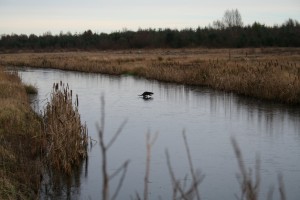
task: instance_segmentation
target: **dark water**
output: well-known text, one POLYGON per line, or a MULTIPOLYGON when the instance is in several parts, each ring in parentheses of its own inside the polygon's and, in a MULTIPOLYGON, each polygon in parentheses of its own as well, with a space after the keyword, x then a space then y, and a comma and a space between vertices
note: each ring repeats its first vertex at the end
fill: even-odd
MULTIPOLYGON (((237 96, 229 93, 219 92, 204 88, 162 83, 126 76, 120 77, 50 70, 40 70, 28 69, 19 71, 24 82, 36 84, 39 90, 35 107, 40 110, 48 97, 54 82, 63 81, 69 84, 72 90, 79 95, 79 108, 82 116, 82 120, 87 122, 89 134, 94 140, 98 140, 96 124, 100 122, 100 98, 103 94, 105 98, 105 140, 109 140, 122 122, 126 119, 129 119, 121 134, 108 153, 109 172, 113 173, 125 160, 130 159, 129 168, 122 188, 117 199, 131 199, 137 191, 142 197, 146 158, 146 151, 145 138, 148 131, 152 133, 159 132, 159 136, 152 150, 149 190, 149 199, 171 199, 171 184, 166 162, 165 149, 169 151, 173 168, 177 178, 183 181, 185 176, 190 171, 182 137, 182 130, 185 128, 195 168, 199 169, 206 176, 200 187, 200 194, 203 199, 235 199, 234 194, 241 194, 236 176, 239 171, 230 138, 234 137, 240 146, 244 157, 244 161, 247 167, 255 168, 256 155, 259 155, 261 160, 261 178, 260 199, 266 199, 268 191, 273 187, 274 191, 273 199, 279 199, 278 186, 278 174, 282 173, 288 200, 300 200, 300 108, 265 102, 237 96), (146 101, 136 95, 146 91, 154 91, 154 99, 146 101)), ((98 143, 90 150, 87 171, 83 169, 79 172, 75 185, 71 189, 71 199, 101 199, 101 157, 98 143)), ((111 183, 111 194, 116 187, 118 180, 113 179, 111 183)), ((187 176, 187 182, 191 181, 191 176, 187 176)))

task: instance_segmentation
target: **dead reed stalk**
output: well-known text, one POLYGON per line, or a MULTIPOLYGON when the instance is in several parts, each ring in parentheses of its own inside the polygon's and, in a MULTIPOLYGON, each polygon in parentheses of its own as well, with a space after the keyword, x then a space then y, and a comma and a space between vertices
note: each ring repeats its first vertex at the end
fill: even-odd
MULTIPOLYGON (((236 196, 237 199, 242 200, 255 200, 259 199, 260 176, 260 161, 258 158, 256 159, 255 180, 253 180, 252 175, 252 170, 251 169, 247 170, 245 165, 244 162, 241 151, 238 145, 236 140, 233 138, 231 138, 231 142, 237 159, 240 172, 240 176, 239 177, 238 175, 241 192, 241 196, 240 197, 236 196)), ((280 199, 282 200, 286 200, 286 196, 284 186, 283 177, 280 173, 278 176, 278 182, 279 186, 278 190, 280 195, 280 199)), ((272 199, 273 192, 272 188, 267 195, 267 199, 272 199)))
POLYGON ((173 171, 170 159, 170 156, 167 149, 165 152, 167 160, 167 164, 169 171, 171 179, 173 190, 173 192, 172 199, 175 200, 179 199, 188 200, 194 199, 195 197, 199 200, 200 198, 198 187, 203 180, 204 179, 204 175, 202 175, 198 170, 198 174, 194 172, 194 168, 192 164, 191 154, 190 153, 185 133, 183 130, 183 136, 187 153, 190 168, 190 172, 192 177, 192 183, 186 190, 185 185, 186 184, 182 185, 178 179, 176 179, 174 171, 173 171))
POLYGON ((259 159, 257 159, 256 164, 256 178, 254 182, 252 179, 252 175, 251 170, 247 171, 246 167, 243 160, 242 154, 238 145, 235 139, 231 137, 231 140, 234 150, 238 163, 239 168, 240 170, 241 180, 239 180, 239 182, 241 189, 241 197, 237 197, 237 199, 253 200, 257 200, 258 198, 260 182, 260 178, 259 169, 260 169, 259 164, 260 163, 259 159))
POLYGON ((158 133, 155 134, 153 138, 151 138, 151 136, 149 132, 148 132, 146 136, 146 149, 147 153, 146 160, 146 166, 144 182, 144 200, 147 200, 148 198, 148 186, 150 174, 150 168, 151 154, 151 150, 158 136, 158 133))
POLYGON ((61 170, 70 175, 72 169, 72 165, 79 165, 81 160, 87 157, 88 133, 86 124, 82 124, 80 116, 78 109, 79 103, 77 94, 73 105, 73 97, 72 90, 70 90, 68 84, 66 85, 61 82, 59 83, 53 83, 53 90, 49 102, 48 102, 44 111, 44 116, 45 136, 48 142, 47 155, 47 160, 51 166, 56 169, 61 170))
POLYGON ((127 122, 127 120, 124 121, 119 127, 113 136, 107 144, 105 143, 104 138, 105 113, 105 101, 103 95, 101 98, 101 126, 97 125, 99 138, 100 142, 99 142, 102 158, 102 173, 103 179, 102 184, 102 200, 108 200, 110 199, 115 200, 117 197, 121 188, 126 175, 127 170, 129 162, 129 160, 126 160, 113 174, 109 175, 108 172, 107 167, 108 163, 107 156, 107 152, 109 149, 113 144, 122 131, 124 127, 127 122), (110 180, 111 180, 119 174, 121 173, 122 172, 121 176, 118 183, 117 187, 111 198, 110 197, 110 180))

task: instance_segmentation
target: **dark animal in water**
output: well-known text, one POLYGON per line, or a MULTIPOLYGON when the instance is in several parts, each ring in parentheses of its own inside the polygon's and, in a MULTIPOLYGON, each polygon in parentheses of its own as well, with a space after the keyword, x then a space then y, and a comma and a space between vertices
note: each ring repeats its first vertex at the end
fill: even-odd
POLYGON ((148 92, 146 91, 142 94, 138 96, 142 96, 144 99, 151 98, 151 96, 155 93, 151 92, 148 92))

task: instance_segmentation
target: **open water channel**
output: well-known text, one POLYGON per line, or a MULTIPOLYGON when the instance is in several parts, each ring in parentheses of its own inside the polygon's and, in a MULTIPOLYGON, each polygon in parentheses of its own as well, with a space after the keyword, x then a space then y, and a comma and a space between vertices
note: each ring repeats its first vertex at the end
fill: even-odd
MULTIPOLYGON (((19 73, 24 82, 36 85, 39 93, 35 98, 34 108, 41 111, 45 103, 45 99, 49 98, 53 83, 61 81, 68 83, 70 87, 79 97, 79 111, 83 121, 87 123, 90 137, 94 140, 99 141, 96 125, 100 123, 101 99, 102 94, 105 100, 105 140, 109 140, 124 120, 128 120, 120 135, 108 152, 108 165, 110 175, 125 161, 129 158, 130 162, 125 179, 117 199, 127 200, 136 197, 136 192, 143 196, 144 179, 146 159, 146 133, 160 133, 152 150, 149 186, 149 199, 172 199, 172 187, 164 150, 168 149, 175 174, 180 181, 189 183, 191 179, 189 172, 189 166, 182 135, 183 128, 185 129, 194 167, 200 170, 205 177, 199 188, 201 199, 207 200, 228 199, 235 199, 235 195, 240 195, 240 188, 237 177, 239 170, 231 142, 231 137, 235 138, 241 148, 245 165, 249 168, 255 169, 256 157, 260 156, 260 199, 267 199, 268 192, 273 188, 273 199, 279 199, 278 184, 278 175, 282 173, 287 200, 300 200, 300 108, 276 103, 265 102, 228 93, 204 88, 165 83, 128 76, 116 76, 62 71, 58 70, 22 68, 19 73), (145 91, 154 91, 153 99, 145 100, 137 95, 145 91)), ((102 185, 100 144, 93 141, 94 145, 89 151, 89 159, 78 173, 70 190, 65 189, 71 199, 101 199, 102 185)), ((118 183, 118 177, 111 181, 111 195, 116 188, 118 183)), ((59 198, 66 199, 64 191, 59 198)))

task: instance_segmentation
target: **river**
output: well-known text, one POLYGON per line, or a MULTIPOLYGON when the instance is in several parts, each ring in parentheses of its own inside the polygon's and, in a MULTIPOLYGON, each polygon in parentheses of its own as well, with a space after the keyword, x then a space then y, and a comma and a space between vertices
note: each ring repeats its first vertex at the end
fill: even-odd
MULTIPOLYGON (((149 183, 149 199, 171 199, 172 193, 172 187, 164 151, 168 150, 175 175, 182 182, 191 182, 190 170, 182 134, 185 129, 194 167, 200 170, 205 177, 199 188, 201 199, 209 200, 224 199, 235 199, 235 195, 240 195, 240 188, 237 177, 239 170, 231 141, 231 137, 235 138, 241 149, 245 165, 249 168, 255 169, 256 158, 260 157, 260 199, 266 199, 269 191, 273 188, 273 199, 279 199, 278 184, 278 175, 282 173, 287 199, 292 200, 298 200, 300 196, 300 107, 267 102, 201 87, 197 87, 166 83, 129 76, 115 76, 44 69, 23 68, 18 70, 23 81, 38 86, 38 94, 34 99, 33 105, 37 111, 42 110, 55 82, 62 81, 69 84, 70 88, 79 96, 79 110, 82 120, 86 122, 89 130, 89 136, 94 140, 99 141, 96 125, 100 123, 101 115, 101 95, 105 100, 105 138, 107 143, 124 120, 128 120, 120 135, 108 152, 108 170, 111 175, 125 160, 130 160, 128 170, 123 184, 117 199, 130 199, 135 197, 137 193, 143 196, 144 179, 146 158, 146 133, 150 132, 154 136, 158 131, 158 137, 152 148, 151 163, 149 183), (147 101, 137 96, 145 91, 154 92, 153 98, 147 101)), ((99 143, 93 142, 93 146, 89 151, 88 163, 84 165, 86 169, 79 172, 76 184, 73 184, 69 194, 71 199, 101 199, 102 184, 101 167, 101 157, 99 143)), ((118 178, 111 180, 111 195, 118 184, 118 178)))

